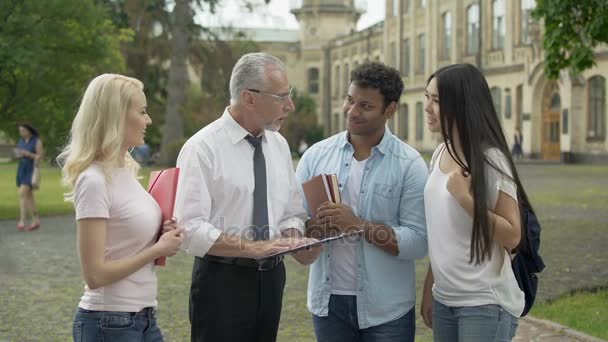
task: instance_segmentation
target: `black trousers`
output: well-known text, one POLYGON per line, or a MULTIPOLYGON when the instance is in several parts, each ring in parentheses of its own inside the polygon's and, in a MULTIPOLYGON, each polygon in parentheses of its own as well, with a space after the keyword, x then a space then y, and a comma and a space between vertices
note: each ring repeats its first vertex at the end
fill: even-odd
POLYGON ((192 282, 190 293, 189 311, 191 326, 191 342, 272 342, 276 340, 282 304, 283 292, 286 278, 284 265, 282 262, 272 270, 260 271, 254 268, 226 264, 211 261, 196 257, 193 265, 192 282))

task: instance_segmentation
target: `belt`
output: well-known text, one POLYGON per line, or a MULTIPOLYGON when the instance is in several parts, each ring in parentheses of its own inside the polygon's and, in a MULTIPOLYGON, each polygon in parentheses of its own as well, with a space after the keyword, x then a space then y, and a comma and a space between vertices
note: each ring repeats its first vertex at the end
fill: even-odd
POLYGON ((134 314, 137 316, 146 316, 150 318, 156 317, 155 316, 157 311, 156 308, 152 307, 147 307, 136 313, 134 314))
POLYGON ((231 257, 223 257, 210 255, 206 255, 202 258, 208 261, 238 266, 243 267, 255 268, 259 271, 265 271, 274 269, 277 266, 283 261, 283 256, 276 257, 267 259, 259 260, 249 258, 231 257))

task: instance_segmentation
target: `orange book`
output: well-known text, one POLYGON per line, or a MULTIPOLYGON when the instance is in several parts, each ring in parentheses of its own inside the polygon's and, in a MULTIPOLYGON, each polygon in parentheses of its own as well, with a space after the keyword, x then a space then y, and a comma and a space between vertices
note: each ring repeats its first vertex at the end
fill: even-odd
MULTIPOLYGON (((148 191, 158 204, 162 213, 162 222, 163 222, 172 218, 175 204, 175 200, 179 174, 179 168, 170 168, 158 171, 152 171, 149 178, 148 191)), ((166 259, 165 257, 160 257, 155 260, 155 265, 164 266, 166 259)), ((162 230, 162 225, 159 231, 159 238, 162 230)))

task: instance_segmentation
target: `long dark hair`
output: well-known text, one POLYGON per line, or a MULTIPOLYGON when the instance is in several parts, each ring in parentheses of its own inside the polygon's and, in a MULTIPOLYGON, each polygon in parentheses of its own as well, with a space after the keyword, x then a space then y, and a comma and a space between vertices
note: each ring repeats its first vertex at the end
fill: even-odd
POLYGON ((31 125, 27 123, 22 123, 17 127, 22 127, 28 130, 32 136, 39 138, 39 134, 37 130, 31 125))
MULTIPOLYGON (((526 193, 521 183, 513 161, 497 114, 492 99, 489 87, 483 75, 475 66, 468 64, 456 64, 441 68, 429 77, 427 84, 435 77, 439 97, 441 132, 447 150, 450 155, 471 177, 471 190, 474 200, 474 210, 469 262, 478 264, 484 261, 486 257, 491 259, 494 233, 494 222, 490 222, 487 210, 486 176, 484 170, 489 165, 514 181, 517 187, 518 201, 520 205, 527 205, 529 210, 533 212, 526 193), (487 158, 485 152, 491 148, 496 148, 501 152, 508 163, 512 173, 512 178, 487 158), (458 130, 464 161, 457 155, 450 143, 454 126, 458 130)), ((524 237, 525 231, 522 223, 522 241, 524 237)))

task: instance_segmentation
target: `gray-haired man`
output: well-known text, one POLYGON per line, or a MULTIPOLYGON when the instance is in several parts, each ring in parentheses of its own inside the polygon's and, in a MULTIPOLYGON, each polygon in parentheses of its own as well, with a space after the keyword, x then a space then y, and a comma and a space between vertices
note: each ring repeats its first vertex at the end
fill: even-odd
MULTIPOLYGON (((179 155, 177 163, 180 173, 175 211, 178 222, 186 228, 183 249, 196 257, 193 268, 190 301, 191 341, 276 341, 285 281, 285 269, 281 257, 270 259, 260 265, 253 259, 292 247, 306 240, 303 236, 305 214, 298 185, 295 179, 289 148, 286 141, 277 131, 294 107, 291 97, 291 90, 283 63, 275 57, 264 53, 253 53, 242 56, 234 67, 230 82, 231 103, 220 118, 199 131, 186 142, 179 155)), ((318 248, 293 255, 300 263, 310 264, 320 252, 318 248)))

